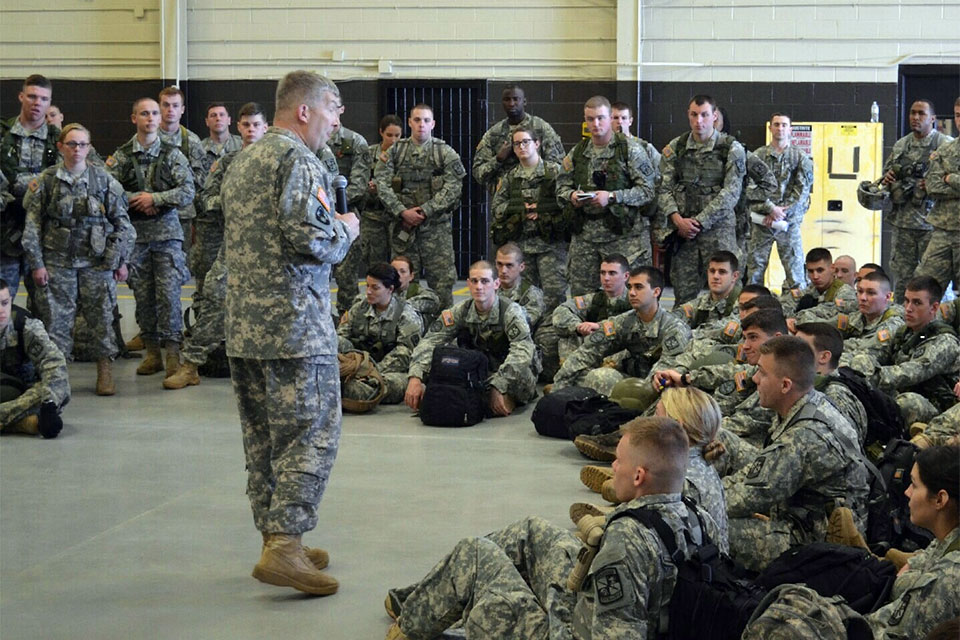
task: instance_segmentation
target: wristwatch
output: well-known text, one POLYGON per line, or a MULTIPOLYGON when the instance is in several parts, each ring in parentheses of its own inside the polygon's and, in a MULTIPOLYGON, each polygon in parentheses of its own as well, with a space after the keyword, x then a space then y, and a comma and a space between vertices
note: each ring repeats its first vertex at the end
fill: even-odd
POLYGON ((616 192, 610 192, 609 198, 608 200, 609 204, 616 204, 617 202, 617 197, 616 192))

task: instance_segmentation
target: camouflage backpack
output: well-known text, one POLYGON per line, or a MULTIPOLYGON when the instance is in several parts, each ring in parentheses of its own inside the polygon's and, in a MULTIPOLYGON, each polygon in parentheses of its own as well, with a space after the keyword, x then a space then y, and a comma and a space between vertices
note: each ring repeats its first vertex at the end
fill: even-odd
POLYGON ((352 351, 338 354, 339 371, 340 375, 343 411, 350 413, 365 413, 374 409, 380 402, 386 393, 386 385, 369 353, 362 351, 352 351), (366 397, 352 397, 361 395, 366 397))
POLYGON ((852 640, 872 640, 873 636, 865 619, 850 607, 841 596, 826 598, 804 584, 784 584, 769 592, 755 610, 741 636, 742 640, 834 640, 845 638, 852 640))

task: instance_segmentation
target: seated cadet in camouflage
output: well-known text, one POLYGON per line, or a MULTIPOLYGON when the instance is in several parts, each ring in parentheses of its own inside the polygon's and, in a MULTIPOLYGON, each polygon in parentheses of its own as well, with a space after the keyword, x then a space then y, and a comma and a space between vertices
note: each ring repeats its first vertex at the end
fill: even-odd
POLYGON ((747 277, 750 283, 761 283, 764 279, 772 246, 776 244, 785 275, 785 289, 802 288, 806 283, 803 258, 801 228, 803 218, 810 204, 810 193, 813 181, 813 163, 803 150, 791 144, 792 130, 791 116, 783 113, 773 113, 770 120, 771 143, 756 150, 755 154, 768 165, 776 178, 777 186, 774 195, 753 210, 763 217, 762 223, 750 224, 751 236, 748 252, 747 277), (774 230, 773 225, 778 222, 786 223, 786 228, 774 230))
POLYGON ((0 277, 0 358, 2 362, 2 379, 0 383, 0 432, 40 435, 46 438, 55 438, 63 427, 60 412, 70 399, 70 389, 65 359, 60 351, 49 338, 40 321, 32 318, 26 310, 12 304, 12 297, 8 283, 0 277))
POLYGON ((851 286, 855 287, 858 272, 855 259, 851 256, 847 255, 841 255, 836 258, 833 264, 833 268, 834 276, 851 286))
POLYGON ((545 310, 544 294, 540 288, 532 284, 524 275, 526 265, 525 260, 525 255, 520 247, 511 241, 496 249, 496 260, 497 276, 500 282, 500 286, 497 292, 500 297, 517 303, 524 309, 532 335, 536 330, 544 316, 545 310))
POLYGON ((868 432, 868 423, 866 411, 863 405, 846 384, 842 383, 836 372, 845 346, 839 331, 828 323, 804 323, 797 326, 795 335, 809 344, 814 352, 816 371, 814 388, 824 394, 827 398, 857 431, 860 444, 864 445, 868 432))
MULTIPOLYGON (((936 277, 945 291, 951 279, 954 291, 960 297, 960 250, 957 239, 960 234, 960 139, 941 146, 930 155, 930 163, 924 181, 927 193, 935 202, 927 217, 927 221, 933 228, 929 241, 916 271, 916 275, 928 275, 936 277)), ((955 131, 960 131, 960 97, 954 103, 954 121, 955 131)))
POLYGON ((420 581, 408 587, 390 590, 385 604, 390 615, 398 619, 386 635, 387 640, 427 640, 437 637, 461 619, 466 637, 486 640, 572 638, 587 640, 653 639, 665 629, 669 600, 676 582, 677 566, 664 550, 657 534, 634 517, 621 517, 624 511, 640 508, 654 510, 674 533, 678 550, 685 555, 702 540, 701 518, 709 538, 718 540, 717 525, 704 509, 694 514, 680 499, 688 457, 688 441, 682 426, 670 418, 638 418, 624 425, 613 470, 616 495, 623 503, 604 519, 588 515, 581 519, 577 536, 538 517, 529 518, 482 537, 464 539, 420 581), (575 569, 585 574, 583 581, 567 579, 575 569))
POLYGON ((362 263, 368 265, 380 262, 389 262, 393 253, 390 244, 390 216, 386 213, 378 195, 376 182, 374 178, 374 168, 381 154, 385 154, 402 135, 402 122, 396 115, 388 114, 381 119, 378 128, 380 139, 379 144, 370 144, 364 153, 357 155, 353 163, 347 187, 348 202, 353 203, 359 209, 361 217, 361 228, 360 247, 362 263))
POLYGON ((96 395, 113 395, 116 391, 112 373, 112 362, 118 352, 112 324, 116 293, 116 282, 127 280, 126 263, 133 249, 135 232, 127 215, 127 201, 122 186, 102 168, 86 164, 86 157, 90 149, 90 132, 84 127, 74 122, 62 130, 58 146, 64 161, 45 171, 30 184, 27 199, 27 217, 24 229, 23 246, 36 289, 36 303, 51 339, 68 359, 73 349, 73 333, 78 304, 95 336, 97 364, 96 395))
POLYGON ((425 332, 432 324, 440 312, 440 300, 438 295, 426 285, 422 284, 418 278, 414 278, 413 268, 411 260, 403 255, 395 255, 390 264, 397 270, 400 280, 399 294, 416 310, 420 317, 422 326, 421 333, 425 332))
POLYGON ((141 375, 149 375, 166 369, 166 376, 174 375, 179 366, 179 347, 182 336, 181 287, 190 277, 183 249, 184 236, 178 209, 191 204, 194 197, 194 175, 186 158, 179 149, 164 142, 158 136, 160 110, 157 102, 149 98, 141 98, 134 102, 131 119, 137 127, 137 133, 127 142, 119 147, 106 161, 107 170, 123 185, 129 204, 128 213, 136 232, 136 244, 129 262, 130 271, 129 282, 136 300, 136 318, 148 353, 136 372, 141 375), (160 353, 161 342, 166 344, 166 366, 160 353))
MULTIPOLYGON (((361 203, 363 190, 367 180, 358 173, 355 177, 352 170, 360 158, 368 154, 368 145, 366 139, 360 134, 339 124, 326 145, 336 158, 337 170, 333 173, 344 176, 348 180, 347 189, 347 198, 348 210, 357 211, 361 203), (352 179, 357 181, 353 189, 350 188, 352 179)), ((358 282, 363 265, 362 258, 362 250, 359 242, 352 245, 345 258, 334 267, 334 277, 338 285, 337 302, 338 313, 343 314, 359 297, 359 287, 358 282)), ((341 116, 346 107, 341 104, 341 116)))
MULTIPOLYGON (((883 166, 882 184, 890 194, 891 209, 885 221, 892 227, 889 271, 895 286, 895 302, 902 303, 905 283, 915 274, 931 238, 933 228, 928 218, 934 203, 932 195, 927 188, 924 177, 930 166, 931 154, 954 139, 937 130, 936 109, 930 99, 916 99, 910 107, 908 121, 910 132, 895 143, 883 166)), ((956 232, 940 238, 956 245, 956 232)), ((941 279, 950 274, 927 273, 941 279)), ((944 263, 941 268, 950 266, 944 263)), ((936 191, 940 185, 934 185, 936 191)))
POLYGON ((602 96, 593 96, 584 105, 584 118, 591 135, 577 144, 563 160, 563 169, 557 181, 557 199, 571 221, 573 233, 569 251, 568 274, 572 295, 582 295, 594 290, 596 274, 604 256, 615 252, 625 255, 632 267, 653 263, 649 221, 638 222, 641 208, 653 200, 655 195, 655 172, 647 155, 636 141, 612 130, 609 101, 602 96))
POLYGON ((868 349, 877 342, 883 343, 891 339, 904 324, 902 306, 892 303, 892 285, 887 275, 881 270, 868 272, 856 281, 857 301, 857 311, 850 313, 839 313, 835 316, 824 320, 839 330, 844 340, 844 351, 848 354, 847 359, 854 353, 868 349))
MULTIPOLYGON (((513 132, 514 152, 520 163, 508 170, 500 180, 491 203, 493 217, 490 228, 491 238, 496 246, 509 242, 518 243, 528 261, 526 276, 533 284, 543 288, 547 313, 551 312, 565 298, 566 288, 567 246, 570 229, 563 208, 558 204, 556 196, 556 182, 561 166, 554 162, 542 160, 539 153, 541 142, 539 135, 534 129, 521 126, 513 132)), ((501 288, 505 285, 501 275, 501 288)))
POLYGON ((852 287, 834 276, 832 255, 827 248, 814 248, 807 253, 805 260, 805 267, 810 284, 805 287, 786 290, 781 294, 780 299, 785 314, 788 318, 788 326, 801 322, 810 322, 832 317, 839 313, 850 313, 856 308, 856 292, 852 287))
POLYGON ((422 271, 429 285, 440 296, 441 308, 451 308, 453 301, 452 290, 456 277, 452 230, 452 215, 459 205, 466 171, 458 154, 441 139, 431 136, 436 123, 432 107, 419 103, 411 110, 408 120, 411 132, 410 137, 402 139, 381 155, 374 171, 378 194, 393 222, 391 242, 394 252, 406 254, 414 264, 413 274, 418 280, 422 271))
POLYGON ((905 325, 890 339, 881 342, 879 334, 870 348, 853 356, 849 361, 849 366, 862 373, 881 390, 896 398, 907 425, 917 422, 928 422, 938 413, 952 406, 957 400, 953 392, 958 376, 957 363, 960 356, 960 342, 951 327, 938 320, 939 301, 943 292, 936 280, 928 276, 916 276, 907 283, 904 297, 905 325))
POLYGON ((658 229, 661 242, 671 235, 677 240, 671 264, 670 280, 674 287, 677 307, 695 297, 701 289, 709 257, 718 250, 737 251, 735 208, 740 198, 746 171, 744 149, 733 137, 715 130, 714 125, 718 114, 715 101, 708 95, 696 95, 687 104, 687 116, 691 130, 672 140, 663 150, 660 170, 662 178, 658 190, 658 229))
POLYGON ((737 257, 730 251, 718 251, 709 257, 707 273, 708 290, 693 300, 685 303, 672 311, 687 323, 692 330, 706 324, 717 324, 725 321, 735 312, 741 290, 739 264, 737 257))
POLYGON ((921 448, 944 445, 949 443, 960 444, 960 402, 932 419, 929 424, 915 423, 911 427, 911 442, 921 448))
POLYGON ((690 328, 678 318, 660 306, 659 301, 663 286, 663 274, 657 269, 649 266, 632 269, 628 281, 628 297, 632 310, 602 321, 600 330, 591 333, 580 347, 566 359, 555 377, 554 389, 576 385, 589 387, 607 396, 620 379, 630 377, 647 378, 652 369, 664 369, 672 367, 677 356, 685 350, 691 336, 690 328), (627 353, 619 362, 612 362, 613 366, 606 366, 604 359, 624 351, 627 353))
POLYGON ((499 286, 495 268, 487 261, 479 261, 470 266, 468 282, 471 298, 443 311, 413 352, 408 373, 409 378, 404 401, 414 411, 418 410, 425 388, 423 383, 430 366, 434 348, 455 342, 459 347, 481 351, 488 357, 491 375, 485 382, 489 395, 489 410, 496 416, 510 415, 516 407, 536 397, 536 381, 539 370, 539 362, 524 311, 517 303, 500 298, 496 293, 499 286))
MULTIPOLYGON (((507 117, 495 124, 485 132, 476 148, 472 169, 473 177, 492 193, 497 189, 500 182, 519 162, 513 142, 513 135, 518 129, 523 128, 536 134, 536 139, 542 142, 542 155, 549 163, 556 164, 563 160, 564 150, 560 137, 549 123, 538 117, 525 112, 526 100, 524 90, 516 84, 510 84, 503 88, 501 103, 507 117)), ((497 245, 503 241, 494 241, 497 245)))
POLYGON ((693 386, 712 394, 724 413, 723 433, 732 433, 754 446, 761 447, 774 414, 761 404, 753 378, 760 355, 760 347, 774 337, 787 334, 783 316, 779 311, 768 309, 754 312, 743 320, 743 341, 740 351, 744 361, 709 365, 686 371, 681 369, 657 370, 652 377, 654 388, 693 386))
MULTIPOLYGON (((413 307, 398 294, 400 280, 395 268, 385 263, 376 263, 367 270, 365 299, 354 304, 341 320, 337 329, 339 354, 357 350, 369 353, 385 383, 386 391, 380 402, 384 404, 396 404, 402 401, 407 385, 407 373, 413 351, 420 340, 422 329, 419 315, 413 307)), ((354 379, 344 385, 341 390, 343 397, 358 400, 371 400, 380 390, 362 381, 354 379)))
POLYGON ((777 336, 761 346, 757 370, 753 377, 761 405, 776 412, 760 450, 744 444, 739 450, 737 471, 723 479, 726 494, 732 557, 752 571, 759 571, 791 546, 825 541, 828 517, 833 508, 843 506, 851 509, 857 522, 865 520, 868 474, 852 427, 813 386, 815 373, 813 352, 804 340, 790 336, 777 336))
MULTIPOLYGON (((198 229, 202 221, 208 221, 219 229, 218 253, 214 261, 204 278, 204 294, 201 299, 194 295, 193 307, 196 321, 184 343, 182 353, 183 359, 174 375, 164 378, 163 387, 171 391, 200 383, 199 367, 204 365, 212 353, 225 342, 225 312, 227 275, 223 243, 224 220, 221 202, 221 187, 228 168, 236 158, 239 150, 227 154, 213 165, 205 185, 203 201, 207 216, 197 218, 198 229)), ((242 149, 263 138, 268 126, 261 106, 257 103, 246 103, 240 110, 238 129, 242 135, 242 149)))

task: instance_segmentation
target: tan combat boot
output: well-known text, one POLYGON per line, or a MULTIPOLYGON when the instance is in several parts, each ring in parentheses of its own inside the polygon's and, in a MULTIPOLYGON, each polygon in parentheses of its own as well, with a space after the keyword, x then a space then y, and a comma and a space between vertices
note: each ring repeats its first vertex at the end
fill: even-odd
POLYGON ((196 365, 188 361, 184 361, 173 375, 164 379, 163 383, 163 387, 170 390, 181 389, 187 386, 200 384, 200 379, 196 365))
POLYGON ((148 343, 146 346, 146 355, 144 359, 137 368, 136 373, 139 375, 151 375, 163 370, 164 366, 159 345, 155 343, 148 343))
POLYGON ((165 346, 166 348, 165 371, 165 378, 169 378, 177 372, 180 366, 180 346, 178 342, 172 341, 167 341, 165 346))
POLYGON ((108 358, 100 358, 97 362, 97 371, 96 394, 100 396, 110 396, 114 395, 116 391, 112 369, 112 361, 108 358))
POLYGON ((287 586, 314 595, 330 595, 336 593, 339 585, 335 579, 317 569, 306 556, 300 542, 300 536, 281 533, 268 534, 260 560, 254 568, 252 575, 261 582, 278 586, 287 586))
POLYGON ((39 417, 35 414, 31 414, 10 425, 7 430, 9 433, 19 433, 31 435, 39 435, 39 417))
POLYGON ((835 507, 828 518, 828 524, 826 536, 826 542, 861 548, 870 550, 863 536, 856 527, 851 509, 844 507, 835 507))
POLYGON ((604 482, 609 479, 613 478, 613 471, 611 467, 607 467, 596 465, 588 465, 581 468, 580 477, 582 483, 596 493, 600 493, 604 482))
POLYGON ((388 630, 386 635, 385 640, 409 640, 408 638, 401 630, 398 623, 395 622, 388 630))
POLYGON ((127 350, 132 352, 144 350, 146 346, 143 340, 142 335, 138 333, 138 334, 126 342, 125 346, 127 350))
MULTIPOLYGON (((327 551, 317 548, 312 548, 302 545, 301 547, 308 560, 313 564, 316 569, 321 570, 325 568, 329 565, 329 555, 327 551)), ((263 542, 262 552, 265 547, 269 537, 268 533, 262 532, 263 542)))

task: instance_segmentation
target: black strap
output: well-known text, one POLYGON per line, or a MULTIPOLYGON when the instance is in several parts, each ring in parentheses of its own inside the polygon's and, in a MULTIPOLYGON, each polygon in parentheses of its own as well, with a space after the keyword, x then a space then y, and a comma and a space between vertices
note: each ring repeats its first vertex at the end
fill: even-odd
MULTIPOLYGON (((620 517, 630 517, 640 522, 648 528, 654 530, 663 543, 671 559, 678 567, 686 560, 686 556, 678 548, 674 532, 664 520, 658 511, 645 507, 626 509, 611 516, 608 525, 620 517)), ((684 529, 684 534, 690 547, 696 546, 705 547, 712 544, 703 519, 694 501, 687 496, 683 496, 682 500, 687 509, 695 515, 699 523, 701 535, 701 543, 697 544, 692 538, 688 527, 684 529)))

